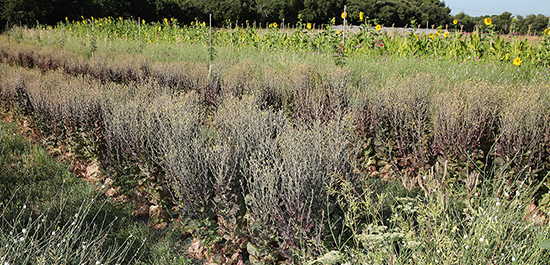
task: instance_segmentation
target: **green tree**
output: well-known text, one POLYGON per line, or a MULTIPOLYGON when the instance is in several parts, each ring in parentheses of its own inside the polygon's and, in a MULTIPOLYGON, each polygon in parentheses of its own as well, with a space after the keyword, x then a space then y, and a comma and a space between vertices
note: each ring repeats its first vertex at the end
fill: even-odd
POLYGON ((372 19, 377 17, 377 10, 376 6, 377 0, 347 0, 347 9, 349 14, 348 19, 354 23, 359 23, 359 13, 362 12, 364 13, 364 19, 372 19))
POLYGON ((458 21, 457 28, 459 29, 462 27, 463 30, 466 31, 470 31, 470 32, 474 30, 476 23, 473 17, 472 17, 468 15, 463 12, 458 13, 460 14, 455 15, 453 19, 455 19, 458 21))
POLYGON ((422 25, 428 24, 438 26, 445 26, 450 24, 452 20, 450 15, 451 9, 445 5, 444 1, 434 0, 416 0, 420 3, 419 9, 421 13, 420 17, 420 21, 422 25))
POLYGON ((299 0, 291 0, 287 1, 281 0, 255 0, 252 4, 253 15, 253 20, 259 22, 280 22, 284 19, 286 23, 296 23, 299 11, 303 9, 303 1, 299 0))
POLYGON ((525 19, 522 15, 517 17, 517 22, 520 34, 536 34, 540 35, 548 25, 548 17, 545 16, 541 14, 537 15, 532 14, 525 17, 525 19))
POLYGON ((320 24, 325 23, 330 18, 335 17, 341 21, 341 15, 345 3, 344 0, 303 0, 303 9, 299 13, 304 21, 316 23, 320 24))
POLYGON ((418 20, 419 16, 419 9, 415 6, 413 1, 401 0, 393 0, 391 1, 383 1, 377 3, 378 11, 377 17, 380 24, 387 26, 393 26, 402 27, 406 25, 413 20, 418 20))
POLYGON ((499 15, 495 16, 492 17, 493 22, 495 25, 495 31, 496 29, 498 33, 499 32, 506 34, 509 33, 509 29, 511 24, 514 17, 512 13, 506 11, 499 15))
POLYGON ((247 0, 218 0, 214 1, 206 0, 202 0, 200 1, 196 1, 196 5, 202 14, 196 14, 196 17, 200 17, 202 20, 206 20, 208 14, 212 14, 212 19, 219 23, 225 21, 230 21, 234 24, 238 19, 239 23, 245 23, 245 20, 249 18, 249 10, 251 6, 247 0))

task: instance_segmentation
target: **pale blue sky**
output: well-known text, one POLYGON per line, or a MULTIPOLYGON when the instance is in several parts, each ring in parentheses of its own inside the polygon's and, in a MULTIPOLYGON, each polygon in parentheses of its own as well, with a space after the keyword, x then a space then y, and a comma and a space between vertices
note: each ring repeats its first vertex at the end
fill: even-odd
POLYGON ((511 12, 512 14, 525 16, 531 14, 542 14, 550 17, 550 0, 444 0, 446 5, 452 9, 451 14, 454 15, 463 11, 467 14, 474 17, 484 15, 502 14, 505 11, 511 12))

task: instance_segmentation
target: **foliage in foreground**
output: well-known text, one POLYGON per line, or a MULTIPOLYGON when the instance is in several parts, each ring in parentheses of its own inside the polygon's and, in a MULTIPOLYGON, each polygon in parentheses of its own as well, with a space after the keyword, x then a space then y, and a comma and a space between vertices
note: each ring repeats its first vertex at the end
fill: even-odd
POLYGON ((0 180, 1 184, 0 203, 0 264, 138 264, 185 264, 187 259, 178 257, 179 247, 173 243, 170 232, 160 241, 152 235, 145 225, 133 222, 127 211, 113 205, 105 196, 83 181, 74 177, 67 169, 67 164, 57 162, 42 148, 31 144, 22 138, 15 124, 0 121, 0 180))
POLYGON ((549 104, 547 69, 468 63, 456 64, 441 60, 410 59, 352 60, 344 67, 331 66, 330 59, 292 53, 235 54, 231 51, 222 52, 210 75, 205 63, 189 60, 175 62, 129 57, 123 62, 100 56, 91 59, 49 55, 49 51, 27 52, 25 47, 6 45, 0 82, 2 100, 14 111, 28 114, 53 146, 67 145, 80 156, 101 162, 106 175, 113 178, 119 192, 129 197, 146 197, 149 204, 167 210, 154 221, 160 224, 169 218, 168 209, 175 205, 182 216, 177 221, 194 239, 188 254, 215 262, 228 263, 247 262, 261 264, 283 261, 289 263, 409 263, 495 263, 520 261, 542 265, 550 254, 537 244, 548 238, 547 218, 549 197, 547 193, 549 104), (16 65, 38 68, 28 70, 16 65))

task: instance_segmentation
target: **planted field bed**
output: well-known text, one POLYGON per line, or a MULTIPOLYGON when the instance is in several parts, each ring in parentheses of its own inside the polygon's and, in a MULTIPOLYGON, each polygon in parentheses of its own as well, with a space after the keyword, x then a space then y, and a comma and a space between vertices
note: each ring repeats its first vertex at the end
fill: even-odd
MULTIPOLYGON (((532 55, 504 50, 497 54, 488 48, 480 60, 468 58, 465 54, 433 53, 421 56, 412 51, 401 53, 373 51, 333 58, 339 47, 331 43, 326 50, 308 46, 278 49, 277 29, 261 34, 256 45, 216 42, 214 58, 209 55, 209 47, 194 37, 166 21, 183 41, 156 41, 140 48, 136 42, 97 36, 93 48, 77 41, 87 33, 65 37, 62 47, 58 29, 22 30, 20 41, 0 39, 0 89, 2 104, 12 112, 29 117, 51 151, 69 154, 77 163, 73 171, 77 173, 93 164, 101 168, 96 180, 112 187, 107 194, 135 203, 135 215, 148 217, 152 228, 161 230, 171 223, 194 241, 186 249, 189 257, 225 264, 242 262, 254 264, 297 263, 337 264, 442 263, 448 264, 511 263, 545 264, 550 258, 550 253, 538 244, 550 238, 548 224, 550 201, 547 176, 550 165, 550 89, 549 70, 543 56, 545 41, 532 46, 532 55), (514 57, 524 61, 513 64, 514 57), (34 34, 42 34, 39 43, 34 34)), ((414 35, 402 37, 385 35, 384 43, 404 41, 420 38, 414 35)), ((493 47, 499 38, 486 37, 480 47, 493 47)), ((435 35, 422 38, 425 43, 437 42, 435 35)), ((235 34, 233 30, 219 30, 219 36, 235 34)), ((365 36, 379 36, 383 33, 364 32, 365 36)), ((206 27, 196 24, 197 31, 206 27)))

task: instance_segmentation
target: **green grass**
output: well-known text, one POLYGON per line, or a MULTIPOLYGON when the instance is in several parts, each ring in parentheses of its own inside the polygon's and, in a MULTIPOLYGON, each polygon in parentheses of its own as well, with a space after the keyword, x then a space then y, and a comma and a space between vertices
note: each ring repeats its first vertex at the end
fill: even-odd
POLYGON ((129 264, 188 264, 192 261, 185 258, 170 258, 181 255, 181 246, 172 241, 182 238, 170 233, 163 236, 161 241, 145 224, 131 218, 130 210, 112 202, 103 193, 84 181, 76 178, 68 169, 68 164, 59 162, 48 154, 45 149, 24 139, 17 124, 0 121, 0 189, 0 259, 3 264, 97 264, 129 264))

